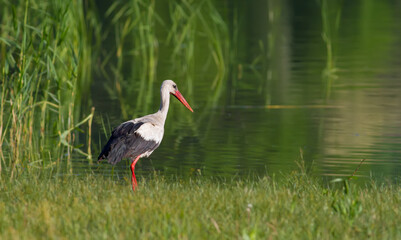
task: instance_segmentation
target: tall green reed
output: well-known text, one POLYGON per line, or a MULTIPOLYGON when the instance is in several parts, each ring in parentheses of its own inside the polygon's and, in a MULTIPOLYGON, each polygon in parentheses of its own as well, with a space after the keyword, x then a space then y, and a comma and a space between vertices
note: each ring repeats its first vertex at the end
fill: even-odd
POLYGON ((1 4, 2 18, 0 24, 1 31, 0 42, 1 70, 2 79, 0 127, 0 162, 2 173, 8 173, 12 179, 21 172, 35 168, 51 168, 57 163, 65 161, 71 166, 71 154, 78 152, 91 159, 90 152, 84 153, 74 146, 78 136, 77 127, 85 122, 91 122, 93 111, 84 121, 80 121, 81 93, 90 82, 91 43, 86 34, 88 25, 83 13, 84 9, 83 1, 57 1, 47 2, 32 0, 13 2, 2 0, 1 4))

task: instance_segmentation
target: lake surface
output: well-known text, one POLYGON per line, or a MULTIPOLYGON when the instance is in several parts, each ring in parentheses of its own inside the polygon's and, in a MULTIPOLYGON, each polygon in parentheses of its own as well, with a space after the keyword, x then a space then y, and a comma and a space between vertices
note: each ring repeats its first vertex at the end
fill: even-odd
MULTIPOLYGON (((312 166, 313 173, 322 176, 350 176, 364 159, 356 175, 370 176, 398 177, 401 169, 401 1, 327 1, 254 1, 245 3, 241 1, 206 1, 192 12, 181 3, 156 3, 155 10, 164 24, 154 21, 150 31, 144 34, 151 43, 143 46, 134 29, 120 44, 115 36, 120 36, 108 16, 104 18, 105 24, 111 24, 110 31, 105 31, 105 39, 99 57, 99 66, 91 90, 91 101, 96 109, 93 131, 93 151, 96 156, 107 139, 102 127, 103 120, 109 135, 112 128, 124 121, 157 111, 160 102, 159 89, 163 79, 175 79, 181 92, 194 110, 193 114, 172 97, 163 142, 150 158, 140 160, 137 166, 137 176, 156 171, 162 174, 171 174, 184 177, 199 174, 206 176, 260 175, 289 172, 298 168, 296 162, 303 158, 308 168, 312 166), (180 7, 189 17, 178 17, 180 7), (122 55, 118 55, 118 46, 122 47, 122 55), (171 20, 174 14, 178 21, 171 20)), ((128 161, 123 161, 112 169, 106 162, 91 168, 104 175, 115 174, 125 177, 129 176, 128 161)), ((85 168, 85 162, 77 159, 75 169, 85 168)))

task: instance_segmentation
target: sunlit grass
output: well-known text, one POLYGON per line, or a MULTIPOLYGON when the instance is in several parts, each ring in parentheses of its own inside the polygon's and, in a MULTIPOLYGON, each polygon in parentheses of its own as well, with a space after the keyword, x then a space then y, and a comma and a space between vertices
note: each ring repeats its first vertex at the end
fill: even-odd
POLYGON ((81 178, 70 176, 59 178, 47 177, 45 173, 38 177, 31 176, 3 182, 1 186, 0 217, 0 239, 30 238, 41 238, 45 236, 52 238, 84 239, 133 239, 269 239, 359 239, 374 238, 379 239, 400 238, 401 232, 399 228, 401 191, 400 186, 390 184, 382 185, 372 182, 365 186, 353 186, 351 182, 346 189, 340 184, 327 186, 319 181, 297 172, 276 180, 272 177, 264 177, 251 180, 237 179, 230 180, 206 178, 201 177, 188 180, 170 179, 160 176, 156 176, 140 180, 137 192, 132 192, 129 180, 118 181, 100 176, 89 175, 81 178))

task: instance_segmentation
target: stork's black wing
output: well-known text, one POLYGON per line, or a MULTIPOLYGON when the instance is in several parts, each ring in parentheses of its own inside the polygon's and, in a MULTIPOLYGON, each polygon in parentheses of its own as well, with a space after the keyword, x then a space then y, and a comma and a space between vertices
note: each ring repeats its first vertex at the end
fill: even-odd
MULTIPOLYGON (((114 129, 110 138, 107 143, 103 148, 102 152, 98 155, 98 161, 102 160, 107 158, 109 163, 115 164, 128 154, 133 145, 137 142, 137 144, 144 141, 139 134, 136 134, 136 132, 145 122, 139 122, 135 123, 131 121, 128 122, 125 122, 120 125, 114 129)), ((138 153, 139 156, 142 153, 138 153)))

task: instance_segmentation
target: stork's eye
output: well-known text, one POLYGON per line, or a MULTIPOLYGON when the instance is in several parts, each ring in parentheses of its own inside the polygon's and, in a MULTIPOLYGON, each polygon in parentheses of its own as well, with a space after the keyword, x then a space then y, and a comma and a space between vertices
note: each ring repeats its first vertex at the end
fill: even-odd
POLYGON ((177 85, 174 84, 173 87, 175 89, 177 89, 177 85))

